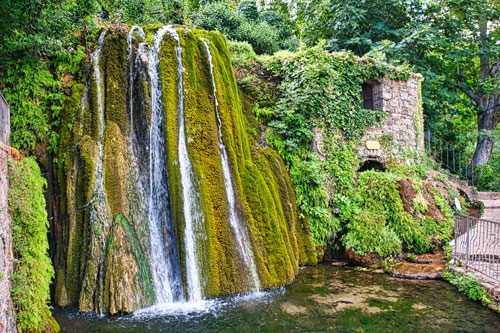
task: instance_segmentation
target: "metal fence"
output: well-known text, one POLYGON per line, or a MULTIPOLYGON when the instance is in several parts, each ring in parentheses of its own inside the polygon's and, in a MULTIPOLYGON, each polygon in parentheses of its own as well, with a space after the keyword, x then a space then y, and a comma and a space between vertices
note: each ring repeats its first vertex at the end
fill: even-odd
POLYGON ((460 262, 464 266, 486 275, 500 282, 500 222, 491 221, 467 216, 455 216, 453 260, 460 262))
POLYGON ((452 143, 445 140, 427 130, 425 133, 425 148, 427 153, 432 159, 440 164, 443 168, 467 181, 470 185, 474 185, 474 171, 470 160, 473 156, 468 156, 464 154, 463 149, 458 147, 452 143))

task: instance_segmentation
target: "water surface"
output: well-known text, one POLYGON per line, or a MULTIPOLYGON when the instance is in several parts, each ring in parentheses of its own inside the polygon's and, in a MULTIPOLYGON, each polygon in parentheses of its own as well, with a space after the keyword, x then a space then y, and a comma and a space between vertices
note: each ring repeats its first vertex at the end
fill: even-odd
POLYGON ((360 271, 347 267, 335 267, 326 264, 302 269, 295 283, 287 288, 241 296, 189 303, 165 304, 141 310, 131 315, 110 318, 79 314, 70 309, 56 310, 55 316, 61 326, 61 332, 321 332, 327 331, 338 332, 500 332, 500 316, 488 309, 467 299, 444 281, 417 281, 396 279, 385 275, 360 271))

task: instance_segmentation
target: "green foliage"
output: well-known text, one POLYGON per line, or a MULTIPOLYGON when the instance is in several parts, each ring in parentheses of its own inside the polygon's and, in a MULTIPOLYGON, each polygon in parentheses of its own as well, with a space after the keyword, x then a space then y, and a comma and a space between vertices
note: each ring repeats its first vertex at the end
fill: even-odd
POLYGON ((258 59, 251 45, 247 42, 228 41, 228 47, 231 57, 232 64, 238 67, 242 68, 246 68, 250 66, 254 62, 258 59))
MULTIPOLYGON (((51 316, 49 304, 50 300, 50 291, 49 286, 54 275, 54 271, 48 253, 48 242, 47 238, 48 224, 44 193, 46 183, 35 160, 31 157, 18 162, 9 163, 9 178, 10 186, 8 200, 10 213, 13 223, 13 244, 14 256, 18 262, 15 266, 12 278, 12 296, 16 312, 17 327, 21 331, 40 331, 48 329, 54 322, 51 316)), ((57 331, 59 327, 52 327, 57 331)))
POLYGON ((347 226, 347 232, 341 239, 344 246, 354 250, 357 255, 365 255, 375 251, 380 257, 386 257, 402 252, 402 243, 400 239, 397 235, 394 230, 390 229, 386 223, 386 216, 382 213, 378 213, 371 210, 363 210, 358 213, 353 214, 351 219, 347 226))
MULTIPOLYGON (((395 236, 404 249, 418 253, 425 253, 432 248, 431 239, 432 234, 420 223, 404 210, 403 203, 398 190, 397 176, 393 174, 373 171, 367 171, 360 174, 356 190, 353 194, 351 210, 357 211, 358 209, 370 211, 373 214, 379 214, 385 216, 385 220, 382 226, 388 228, 395 236)), ((384 248, 386 244, 382 242, 376 245, 371 247, 371 252, 375 252, 381 256, 387 256, 388 251, 384 248)), ((342 217, 349 229, 351 224, 350 213, 346 212, 342 217)), ((365 221, 364 228, 370 228, 371 221, 365 221)), ((357 254, 359 249, 352 248, 357 254)), ((393 245, 389 247, 393 250, 393 245)))
POLYGON ((271 54, 280 49, 297 49, 298 43, 292 31, 291 22, 275 11, 258 12, 254 1, 241 1, 238 7, 224 1, 207 2, 200 7, 198 11, 192 13, 192 22, 208 30, 217 30, 225 34, 229 39, 248 42, 259 55, 264 53, 271 54))
POLYGON ((57 134, 51 131, 51 120, 46 110, 51 110, 52 117, 56 118, 59 116, 63 102, 63 96, 60 92, 60 85, 59 81, 55 79, 45 64, 34 59, 33 61, 27 62, 20 62, 10 65, 2 81, 8 87, 3 90, 5 97, 9 103, 12 111, 11 126, 12 135, 11 140, 13 146, 26 153, 33 152, 37 143, 49 141, 51 149, 56 148, 57 134))
POLYGON ((427 203, 421 192, 419 192, 415 198, 413 200, 412 205, 414 209, 415 213, 419 214, 423 214, 428 209, 427 204, 427 203))
POLYGON ((340 221, 332 215, 332 204, 339 206, 347 206, 350 198, 341 193, 353 187, 358 164, 357 148, 360 139, 367 127, 376 123, 382 119, 384 113, 379 110, 366 110, 361 107, 361 85, 366 79, 388 75, 408 76, 408 72, 373 61, 367 58, 359 59, 348 53, 331 54, 319 46, 295 53, 280 52, 271 57, 262 58, 265 68, 280 79, 279 91, 280 95, 274 110, 268 114, 273 117, 269 124, 272 130, 268 132, 268 144, 277 149, 287 164, 297 196, 297 204, 308 219, 315 244, 320 246, 326 238, 333 236, 340 230, 340 221), (322 135, 324 159, 319 158, 317 154, 310 151, 311 144, 317 135, 322 135))
POLYGON ((434 193, 434 199, 436 204, 444 215, 445 215, 445 217, 449 219, 453 219, 454 213, 443 194, 442 192, 435 188, 434 193))
POLYGON ((274 111, 272 108, 264 107, 259 107, 259 106, 258 102, 252 109, 252 112, 255 116, 257 120, 258 121, 263 122, 261 121, 271 118, 273 115, 274 117, 274 111))
MULTIPOLYGON (((496 147, 497 151, 494 151, 490 160, 487 164, 477 166, 474 172, 478 175, 475 184, 479 190, 484 191, 493 191, 500 192, 500 175, 499 177, 500 169, 500 148, 496 147)), ((496 140, 496 146, 500 145, 500 140, 496 140)))
POLYGON ((443 274, 444 279, 450 283, 458 288, 458 290, 465 294, 466 296, 475 301, 479 301, 486 306, 492 304, 492 300, 489 298, 487 290, 478 283, 474 275, 470 274, 461 274, 457 272, 450 272, 448 271, 443 274))
POLYGON ((330 50, 351 50, 362 56, 371 49, 374 44, 383 40, 400 41, 410 20, 408 13, 408 5, 404 2, 397 0, 386 1, 382 0, 322 0, 318 1, 299 1, 299 20, 302 38, 307 44, 313 45, 322 39, 326 40, 330 50))
POLYGON ((164 22, 175 23, 183 23, 186 17, 186 13, 188 5, 188 1, 180 0, 126 0, 120 2, 120 8, 112 13, 115 16, 119 16, 115 19, 122 22, 127 22, 135 24, 140 24, 164 22))

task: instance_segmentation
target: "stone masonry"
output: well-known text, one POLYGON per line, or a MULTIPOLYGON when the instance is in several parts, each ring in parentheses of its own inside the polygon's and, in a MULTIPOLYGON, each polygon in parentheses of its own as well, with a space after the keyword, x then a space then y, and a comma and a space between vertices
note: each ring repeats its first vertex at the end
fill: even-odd
POLYGON ((9 145, 10 127, 10 119, 9 108, 0 92, 0 332, 15 332, 16 330, 11 294, 11 283, 9 278, 13 268, 12 237, 11 223, 7 207, 7 192, 8 188, 7 169, 7 163, 10 149, 9 145))
POLYGON ((392 160, 403 161, 414 157, 418 159, 424 152, 424 135, 422 101, 420 85, 423 77, 419 74, 413 74, 408 81, 396 81, 385 78, 368 82, 372 89, 373 99, 372 101, 374 109, 380 109, 386 112, 386 118, 379 124, 369 128, 361 142, 359 152, 362 161, 373 160, 382 163, 392 160))

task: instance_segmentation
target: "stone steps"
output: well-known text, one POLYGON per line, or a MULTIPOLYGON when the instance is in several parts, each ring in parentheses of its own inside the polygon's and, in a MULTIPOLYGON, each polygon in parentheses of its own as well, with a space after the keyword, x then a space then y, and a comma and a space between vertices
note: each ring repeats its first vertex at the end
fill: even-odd
POLYGON ((477 192, 477 200, 478 200, 484 203, 484 215, 480 218, 487 220, 495 221, 500 222, 500 192, 477 192))
POLYGON ((477 200, 483 201, 484 200, 500 200, 500 192, 478 192, 477 195, 477 200))

